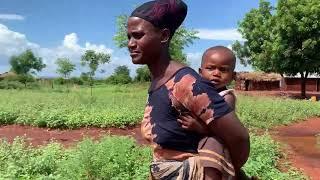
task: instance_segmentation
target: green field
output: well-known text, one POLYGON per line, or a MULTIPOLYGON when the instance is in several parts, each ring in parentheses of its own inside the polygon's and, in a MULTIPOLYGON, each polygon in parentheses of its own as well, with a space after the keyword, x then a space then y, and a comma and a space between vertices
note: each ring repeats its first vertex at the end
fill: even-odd
MULTIPOLYGON (((65 89, 51 90, 53 89, 31 90, 0 90, 1 97, 0 106, 0 124, 24 124, 54 128, 72 128, 92 126, 99 127, 118 127, 132 125, 139 123, 143 115, 145 103, 147 98, 147 85, 132 85, 113 85, 103 86, 94 88, 93 93, 93 97, 90 96, 90 88, 71 88, 69 93, 65 89)), ((270 128, 276 125, 286 124, 314 116, 320 116, 320 103, 313 103, 306 101, 244 96, 238 96, 237 112, 240 118, 247 127, 254 128, 270 128)))
MULTIPOLYGON (((61 128, 73 128, 89 126, 102 127, 119 127, 137 124, 141 120, 147 95, 147 84, 143 85, 109 86, 100 86, 93 89, 93 97, 91 97, 89 88, 71 87, 68 92, 66 89, 14 90, 0 90, 1 97, 0 106, 0 124, 28 124, 42 127, 61 128)), ((36 149, 26 146, 20 139, 11 145, 4 141, 0 142, 0 179, 145 179, 148 174, 148 166, 151 156, 149 148, 136 146, 132 139, 116 137, 107 137, 99 142, 93 142, 89 140, 85 140, 72 149, 65 149, 55 143, 36 149)), ((238 96, 237 112, 243 123, 252 130, 251 135, 251 152, 249 160, 244 169, 248 174, 258 176, 264 179, 302 179, 302 175, 288 166, 289 172, 282 172, 278 170, 278 160, 284 156, 279 147, 278 143, 274 142, 268 134, 260 135, 253 134, 255 129, 269 129, 277 125, 287 124, 310 117, 319 116, 320 103, 313 103, 309 101, 294 100, 260 97, 238 96)))
POLYGON ((3 124, 13 124, 11 123, 33 125, 41 127, 60 128, 73 128, 90 126, 101 127, 118 127, 137 124, 142 118, 147 95, 145 85, 138 85, 116 86, 110 85, 106 87, 96 87, 93 91, 93 98, 90 94, 90 88, 71 88, 69 93, 64 89, 58 89, 54 90, 50 89, 34 90, 0 90, 1 97, 0 106, 0 123, 3 124))

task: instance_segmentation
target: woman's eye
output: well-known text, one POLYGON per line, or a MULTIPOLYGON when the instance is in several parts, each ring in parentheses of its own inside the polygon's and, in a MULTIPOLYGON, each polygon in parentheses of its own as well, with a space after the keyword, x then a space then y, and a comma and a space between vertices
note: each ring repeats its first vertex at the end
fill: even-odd
POLYGON ((133 33, 132 35, 135 39, 139 39, 143 37, 144 34, 142 33, 133 33))

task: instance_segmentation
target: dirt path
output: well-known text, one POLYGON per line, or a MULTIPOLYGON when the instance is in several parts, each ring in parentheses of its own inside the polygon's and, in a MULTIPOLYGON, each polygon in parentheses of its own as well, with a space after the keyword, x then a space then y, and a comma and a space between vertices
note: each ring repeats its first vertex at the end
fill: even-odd
POLYGON ((273 133, 273 137, 278 141, 282 143, 288 145, 283 147, 287 150, 288 159, 292 164, 294 166, 301 170, 313 180, 320 180, 320 118, 314 118, 305 121, 288 126, 283 126, 275 128, 273 133))
MULTIPOLYGON (((256 96, 268 96, 279 97, 295 99, 301 99, 301 92, 299 91, 238 91, 237 89, 236 93, 243 95, 256 96)), ((318 101, 319 99, 320 101, 320 92, 312 92, 308 91, 307 90, 306 95, 308 99, 312 96, 316 96, 318 101)))
POLYGON ((22 136, 26 137, 27 142, 32 144, 34 146, 44 145, 47 144, 53 140, 62 144, 66 147, 73 146, 76 142, 81 141, 85 137, 90 137, 96 140, 106 135, 114 135, 131 136, 136 140, 138 144, 146 144, 147 142, 141 137, 140 133, 140 129, 138 126, 136 127, 120 129, 118 128, 84 128, 73 130, 61 130, 40 128, 28 126, 14 125, 10 125, 6 126, 0 126, 0 139, 4 138, 11 142, 12 142, 14 138, 18 136, 22 137, 22 136))

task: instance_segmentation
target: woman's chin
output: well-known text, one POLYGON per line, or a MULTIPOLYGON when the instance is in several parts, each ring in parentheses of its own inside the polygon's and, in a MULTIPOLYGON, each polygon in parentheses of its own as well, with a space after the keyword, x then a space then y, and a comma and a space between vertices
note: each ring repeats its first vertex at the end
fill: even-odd
POLYGON ((132 63, 135 64, 139 65, 146 64, 144 62, 139 59, 132 59, 132 63))

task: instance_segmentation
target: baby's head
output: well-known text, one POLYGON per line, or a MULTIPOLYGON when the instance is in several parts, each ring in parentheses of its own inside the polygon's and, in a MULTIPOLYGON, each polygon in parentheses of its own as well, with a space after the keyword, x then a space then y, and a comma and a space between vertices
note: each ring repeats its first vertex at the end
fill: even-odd
POLYGON ((234 71, 236 62, 236 58, 234 54, 229 48, 222 46, 216 46, 210 48, 205 51, 202 57, 201 67, 199 68, 199 72, 202 77, 210 81, 214 84, 215 84, 216 88, 221 88, 227 85, 234 79, 235 73, 234 71))

